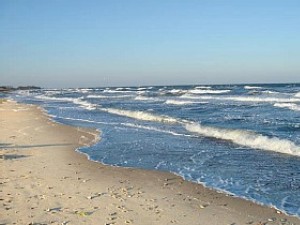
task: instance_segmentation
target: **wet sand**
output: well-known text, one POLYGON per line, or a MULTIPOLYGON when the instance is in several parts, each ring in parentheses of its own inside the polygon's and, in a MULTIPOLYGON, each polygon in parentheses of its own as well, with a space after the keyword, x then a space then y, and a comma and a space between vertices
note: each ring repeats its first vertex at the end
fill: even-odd
POLYGON ((60 124, 51 121, 44 111, 36 106, 20 104, 9 101, 0 102, 0 108, 0 215, 0 224, 95 224, 106 225, 110 224, 163 225, 171 224, 190 225, 229 225, 252 224, 256 225, 269 224, 300 224, 300 219, 288 216, 272 208, 264 207, 242 199, 237 198, 205 188, 201 185, 185 181, 181 178, 172 174, 163 172, 123 168, 107 166, 87 160, 86 156, 75 151, 78 147, 91 145, 99 140, 100 134, 95 130, 73 127, 60 124))

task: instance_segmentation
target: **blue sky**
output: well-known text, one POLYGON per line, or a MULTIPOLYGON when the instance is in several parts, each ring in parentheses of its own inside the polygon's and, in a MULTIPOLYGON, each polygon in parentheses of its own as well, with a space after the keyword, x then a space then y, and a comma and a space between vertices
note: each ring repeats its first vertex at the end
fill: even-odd
POLYGON ((293 0, 222 0, 115 0, 97 1, 81 0, 0 0, 0 85, 27 85, 31 84, 47 87, 69 87, 145 85, 233 83, 287 82, 300 82, 300 0, 293 0))

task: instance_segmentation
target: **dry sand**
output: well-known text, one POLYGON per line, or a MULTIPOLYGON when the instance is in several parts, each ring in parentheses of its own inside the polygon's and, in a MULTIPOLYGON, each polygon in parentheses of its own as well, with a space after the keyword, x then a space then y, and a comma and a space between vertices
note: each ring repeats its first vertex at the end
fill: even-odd
POLYGON ((179 177, 168 173, 135 169, 120 168, 103 165, 87 160, 85 156, 76 152, 75 149, 84 145, 89 145, 96 141, 99 134, 93 130, 72 127, 55 123, 40 109, 35 106, 19 104, 9 101, 0 104, 0 203, 0 224, 94 224, 101 225, 110 224, 163 225, 172 224, 189 225, 200 224, 204 225, 277 224, 300 224, 300 219, 287 216, 274 209, 263 207, 247 201, 222 194, 205 188, 201 185, 184 181, 179 177))

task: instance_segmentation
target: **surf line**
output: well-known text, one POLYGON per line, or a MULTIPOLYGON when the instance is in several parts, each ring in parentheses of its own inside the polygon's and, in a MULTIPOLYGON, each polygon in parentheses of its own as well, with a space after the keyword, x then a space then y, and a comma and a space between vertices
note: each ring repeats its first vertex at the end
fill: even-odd
POLYGON ((298 146, 293 142, 289 140, 285 139, 281 139, 276 137, 271 137, 265 136, 249 130, 233 129, 221 128, 209 126, 201 125, 200 123, 171 117, 163 115, 156 115, 148 112, 127 110, 112 108, 99 108, 99 110, 109 113, 138 120, 145 121, 149 121, 170 124, 178 124, 183 126, 187 131, 192 133, 198 136, 204 136, 206 137, 220 139, 231 142, 238 145, 252 148, 253 149, 258 149, 272 151, 298 156, 300 156, 300 146, 298 146))

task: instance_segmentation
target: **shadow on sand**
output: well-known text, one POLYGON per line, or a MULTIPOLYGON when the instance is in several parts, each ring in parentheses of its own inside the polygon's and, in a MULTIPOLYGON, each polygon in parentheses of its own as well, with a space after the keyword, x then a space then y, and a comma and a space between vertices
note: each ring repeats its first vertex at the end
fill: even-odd
POLYGON ((61 143, 55 144, 48 144, 32 145, 13 145, 9 143, 0 143, 0 149, 22 149, 35 148, 52 147, 56 147, 69 146, 73 144, 67 143, 63 143, 59 144, 61 143))
POLYGON ((0 155, 0 159, 5 160, 11 160, 23 158, 28 157, 27 155, 23 155, 11 154, 3 154, 5 155, 0 155))

